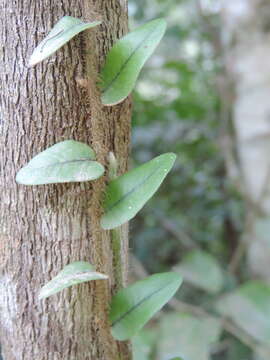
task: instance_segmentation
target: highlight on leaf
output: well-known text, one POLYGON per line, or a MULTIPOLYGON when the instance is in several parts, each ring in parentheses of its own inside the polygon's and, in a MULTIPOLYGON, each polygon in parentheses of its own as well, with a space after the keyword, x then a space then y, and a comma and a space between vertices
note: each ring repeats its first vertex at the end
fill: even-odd
POLYGON ((111 331, 114 338, 121 341, 129 339, 135 335, 147 322, 150 318, 166 304, 174 295, 182 283, 182 280, 178 273, 168 272, 150 276, 143 280, 137 282, 119 291, 112 299, 110 314, 110 319, 112 328, 111 331))
POLYGON ((41 289, 39 295, 39 299, 43 299, 48 297, 59 292, 65 288, 81 283, 93 280, 101 280, 108 279, 108 276, 95 271, 92 265, 87 262, 82 261, 78 261, 70 264, 64 267, 62 271, 55 277, 44 286, 41 289))
POLYGON ((35 156, 32 160, 17 173, 16 180, 18 183, 26 185, 37 185, 54 183, 79 182, 93 180, 99 178, 104 172, 104 168, 100 163, 95 161, 95 155, 93 150, 87 144, 72 140, 67 140, 56 144, 35 156))
POLYGON ((106 189, 104 205, 105 212, 101 219, 101 225, 103 229, 113 229, 123 224, 133 218, 145 204, 155 193, 172 167, 176 159, 176 155, 172 153, 165 153, 138 167, 111 181, 106 189))
POLYGON ((65 16, 59 20, 52 29, 47 36, 35 49, 29 60, 29 66, 33 66, 47 58, 55 52, 70 40, 76 35, 81 32, 85 30, 96 26, 102 23, 100 21, 88 22, 86 23, 77 18, 69 16, 65 16))
POLYGON ((165 32, 166 28, 166 23, 164 19, 156 19, 136 29, 117 41, 108 54, 106 60, 104 67, 101 72, 101 79, 102 103, 109 106, 117 104, 124 100, 130 93, 134 87, 137 79, 142 68, 145 63, 152 54, 159 43, 165 32))

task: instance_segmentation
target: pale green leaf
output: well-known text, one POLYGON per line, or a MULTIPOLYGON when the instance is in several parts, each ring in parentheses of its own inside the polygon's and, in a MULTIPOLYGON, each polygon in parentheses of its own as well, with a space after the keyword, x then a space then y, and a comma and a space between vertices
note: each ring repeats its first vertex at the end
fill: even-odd
POLYGON ((178 274, 171 272, 167 273, 155 274, 128 287, 119 291, 112 299, 110 315, 110 319, 112 326, 112 335, 119 340, 126 340, 132 337, 146 324, 149 319, 167 303, 176 292, 181 284, 182 280, 178 274))
POLYGON ((167 315, 166 315, 161 319, 159 339, 157 353, 157 360, 166 360, 171 357, 177 357, 177 356, 186 360, 210 360, 210 356, 211 344, 217 341, 221 332, 221 322, 211 317, 198 318, 188 314, 182 313, 172 313, 167 315))
POLYGON ((63 16, 55 25, 48 35, 35 49, 31 57, 30 58, 29 65, 32 66, 42 61, 51 55, 65 44, 76 35, 81 32, 85 30, 96 26, 100 24, 100 21, 89 22, 85 23, 79 19, 69 16, 63 16))
POLYGON ((223 276, 222 271, 218 263, 213 256, 203 251, 198 250, 194 250, 187 254, 179 265, 175 267, 175 270, 179 272, 183 277, 184 281, 188 282, 195 286, 207 291, 211 293, 215 293, 219 292, 222 288, 223 284, 223 276))
POLYGON ((255 352, 253 360, 269 360, 270 358, 270 346, 262 345, 260 343, 255 350, 255 352))
POLYGON ((39 295, 39 299, 47 298, 48 297, 59 292, 65 288, 81 283, 93 280, 101 280, 108 279, 108 276, 95 271, 92 265, 87 262, 79 261, 78 262, 74 262, 64 267, 62 271, 55 277, 44 286, 41 288, 39 295))
POLYGON ((133 337, 132 342, 132 348, 133 360, 149 360, 152 358, 151 355, 154 349, 155 344, 157 340, 157 330, 152 328, 148 329, 146 328, 141 331, 136 335, 133 337))
POLYGON ((119 226, 133 218, 138 212, 153 195, 157 190, 173 165, 176 157, 174 153, 167 153, 157 157, 146 163, 132 170, 110 182, 106 190, 104 205, 105 214, 101 217, 101 225, 103 229, 112 229, 119 226))
POLYGON ((229 294, 224 296, 218 301, 217 306, 218 311, 223 315, 230 317, 238 326, 247 332, 257 340, 269 345, 270 345, 270 286, 258 281, 250 281, 229 294))
POLYGON ((166 22, 162 19, 156 19, 136 29, 135 31, 131 32, 115 43, 107 56, 105 65, 101 73, 101 77, 102 103, 105 105, 114 105, 121 102, 127 97, 134 87, 139 74, 144 64, 151 55, 157 46, 164 34, 166 29, 166 22))
POLYGON ((92 149, 86 144, 72 140, 67 140, 56 144, 37 155, 24 167, 17 173, 16 180, 18 183, 26 185, 36 185, 54 183, 77 182, 93 180, 99 178, 104 172, 104 167, 98 162, 94 161, 95 155, 92 149))

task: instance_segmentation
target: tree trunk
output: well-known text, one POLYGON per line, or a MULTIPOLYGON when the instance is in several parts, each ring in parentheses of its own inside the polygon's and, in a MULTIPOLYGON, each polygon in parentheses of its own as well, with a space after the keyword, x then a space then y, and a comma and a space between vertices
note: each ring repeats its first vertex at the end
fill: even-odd
POLYGON ((225 0, 223 4, 223 41, 225 52, 225 63, 228 74, 234 84, 233 119, 236 137, 236 145, 240 179, 239 184, 246 201, 247 219, 245 238, 246 244, 242 249, 247 248, 250 268, 253 274, 269 281, 270 277, 269 267, 270 259, 270 244, 269 240, 270 228, 269 218, 270 212, 270 159, 269 155, 270 143, 270 64, 269 60, 270 54, 269 40, 270 36, 270 4, 268 0, 225 0))
MULTIPOLYGON (((127 170, 130 126, 130 101, 111 107, 102 107, 97 86, 98 72, 106 54, 114 41, 127 31, 127 0, 64 0, 58 1, 2 0, 0 6, 1 13, 0 26, 1 54, 0 65, 0 108, 1 146, 0 151, 2 195, 0 205, 0 339, 4 360, 88 360, 115 360, 131 358, 128 342, 116 342, 110 334, 110 325, 108 321, 108 309, 111 296, 115 288, 112 247, 109 231, 100 230, 99 219, 102 212, 101 201, 106 181, 105 177, 93 182, 26 187, 15 183, 15 173, 36 154, 57 142, 72 139, 89 144, 95 149, 98 161, 106 165, 109 151, 113 151, 119 162, 119 174, 127 170), (55 23, 65 14, 88 20, 101 19, 103 24, 77 36, 50 58, 32 68, 27 67, 28 60, 34 48, 44 37, 55 23), (40 302, 37 298, 39 288, 58 273, 64 265, 77 260, 90 261, 97 270, 110 276, 110 281, 96 281, 75 286, 40 302)), ((122 257, 126 274, 127 236, 123 236, 122 257)), ((126 228, 122 230, 123 235, 127 234, 126 228)))

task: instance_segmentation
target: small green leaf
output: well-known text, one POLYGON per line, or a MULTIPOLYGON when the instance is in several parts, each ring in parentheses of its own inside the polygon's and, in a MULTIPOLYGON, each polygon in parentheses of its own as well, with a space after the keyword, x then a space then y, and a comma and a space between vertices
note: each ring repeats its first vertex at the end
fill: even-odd
POLYGON ((157 157, 146 163, 132 170, 110 182, 106 190, 104 206, 105 212, 101 219, 101 225, 103 229, 112 229, 123 224, 133 218, 138 212, 153 195, 157 190, 175 162, 176 155, 172 153, 167 153, 157 157))
POLYGON ((47 298, 48 297, 59 292, 65 288, 81 283, 93 280, 99 280, 108 279, 108 276, 97 272, 96 273, 92 265, 87 262, 79 261, 78 262, 74 262, 64 267, 62 271, 55 277, 44 286, 41 288, 39 295, 39 299, 47 298))
POLYGON ((144 64, 151 55, 157 46, 164 34, 166 29, 166 23, 164 19, 156 19, 136 29, 135 31, 131 32, 115 43, 107 56, 105 65, 101 73, 101 77, 102 81, 101 85, 102 95, 102 103, 105 105, 114 105, 119 103, 127 97, 134 87, 138 76, 144 64))
POLYGON ((149 277, 121 290, 113 297, 111 306, 110 319, 112 326, 112 335, 118 340, 125 340, 129 339, 137 333, 155 313, 161 309, 171 298, 176 292, 181 284, 182 280, 178 274, 169 271, 168 273, 156 274, 149 277))
POLYGON ((93 180, 99 178, 104 172, 104 167, 98 162, 94 161, 95 155, 92 149, 86 144, 72 140, 67 140, 54 145, 37 155, 24 167, 17 173, 16 180, 18 183, 28 185, 36 185, 54 183, 77 182, 93 180))
POLYGON ((83 22, 79 19, 69 16, 63 16, 55 25, 48 35, 35 49, 31 57, 30 58, 29 65, 32 66, 42 61, 51 55, 65 44, 76 35, 81 32, 85 30, 96 26, 102 23, 99 21, 89 22, 87 23, 83 22))
POLYGON ((246 283, 234 291, 222 297, 217 303, 217 309, 222 315, 230 317, 238 326, 247 332, 257 340, 265 344, 270 345, 270 285, 257 281, 251 281, 246 283))
POLYGON ((219 265, 213 256, 203 251, 197 250, 193 250, 185 256, 181 264, 175 267, 175 271, 180 273, 184 280, 198 287, 211 293, 215 293, 219 292, 222 288, 223 284, 223 275, 221 269, 219 265))

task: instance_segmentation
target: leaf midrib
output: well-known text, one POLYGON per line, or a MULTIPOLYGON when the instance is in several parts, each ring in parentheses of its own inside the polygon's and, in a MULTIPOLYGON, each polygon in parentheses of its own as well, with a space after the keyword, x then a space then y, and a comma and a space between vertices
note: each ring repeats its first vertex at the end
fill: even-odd
MULTIPOLYGON (((149 175, 142 181, 139 183, 134 187, 126 193, 118 200, 108 208, 106 209, 106 213, 108 213, 109 212, 121 202, 125 200, 128 196, 134 192, 152 177, 155 173, 159 171, 159 169, 163 167, 163 165, 160 165, 149 175)), ((117 180, 118 179, 114 180, 117 181, 117 180)))
POLYGON ((161 287, 154 291, 150 294, 149 294, 145 297, 141 299, 138 303, 134 305, 127 311, 114 321, 112 323, 112 327, 114 326, 121 321, 127 316, 135 310, 144 302, 148 300, 153 296, 162 290, 163 290, 170 285, 172 284, 170 283, 166 285, 162 287, 161 287))
POLYGON ((36 167, 29 165, 25 168, 29 167, 28 168, 36 170, 49 168, 51 167, 68 164, 70 163, 83 162, 96 162, 96 161, 89 158, 86 159, 83 159, 69 160, 61 162, 61 161, 48 165, 39 167, 36 167))
POLYGON ((102 90, 102 94, 104 94, 112 85, 117 79, 123 70, 139 48, 143 45, 144 41, 145 43, 149 37, 155 32, 156 28, 150 32, 142 41, 133 51, 129 56, 125 62, 123 64, 120 69, 111 81, 107 86, 106 88, 102 90))

